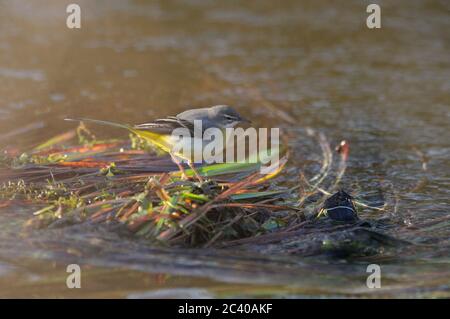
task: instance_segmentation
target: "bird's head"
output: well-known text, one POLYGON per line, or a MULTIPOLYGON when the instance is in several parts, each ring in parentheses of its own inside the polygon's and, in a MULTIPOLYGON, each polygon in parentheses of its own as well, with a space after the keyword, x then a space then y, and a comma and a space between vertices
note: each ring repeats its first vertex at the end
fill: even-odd
POLYGON ((224 128, 233 127, 240 123, 252 123, 249 120, 244 118, 231 107, 227 105, 218 105, 210 108, 209 113, 210 120, 214 121, 217 125, 224 128))

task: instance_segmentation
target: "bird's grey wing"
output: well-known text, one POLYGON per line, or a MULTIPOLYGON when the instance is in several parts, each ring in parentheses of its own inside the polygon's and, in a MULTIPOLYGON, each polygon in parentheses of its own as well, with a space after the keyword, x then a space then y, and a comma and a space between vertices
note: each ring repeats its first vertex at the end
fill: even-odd
POLYGON ((141 130, 146 130, 157 133, 164 134, 171 134, 174 129, 181 128, 187 128, 190 132, 193 137, 194 132, 194 128, 192 123, 175 117, 168 117, 163 119, 158 119, 153 122, 145 123, 133 126, 133 128, 141 130))
POLYGON ((208 113, 209 108, 197 108, 195 109, 190 109, 180 113, 176 115, 176 118, 189 121, 189 122, 193 122, 193 121, 198 119, 202 119, 208 116, 209 112, 208 113))
POLYGON ((175 117, 171 117, 175 119, 176 119, 185 125, 191 130, 191 127, 193 132, 194 121, 201 121, 201 125, 202 133, 204 133, 206 129, 211 128, 220 128, 220 125, 219 125, 213 121, 212 122, 207 114, 208 108, 204 108, 202 109, 195 109, 189 110, 179 114, 175 117), (201 111, 202 115, 198 113, 201 111))

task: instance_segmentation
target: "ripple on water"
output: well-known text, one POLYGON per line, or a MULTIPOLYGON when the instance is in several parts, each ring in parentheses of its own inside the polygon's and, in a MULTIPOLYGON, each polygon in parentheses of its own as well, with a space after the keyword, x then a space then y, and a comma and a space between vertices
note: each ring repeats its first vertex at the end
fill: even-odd
POLYGON ((37 82, 41 82, 46 80, 46 76, 44 72, 42 70, 30 69, 15 69, 0 67, 0 76, 8 78, 19 79, 25 79, 32 80, 37 82))

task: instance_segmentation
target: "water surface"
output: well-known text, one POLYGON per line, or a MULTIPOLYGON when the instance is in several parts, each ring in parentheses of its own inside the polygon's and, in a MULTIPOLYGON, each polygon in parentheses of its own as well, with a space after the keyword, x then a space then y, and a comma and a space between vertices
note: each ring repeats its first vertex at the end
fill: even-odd
MULTIPOLYGON (((370 290, 365 286, 367 261, 357 261, 213 250, 183 250, 155 248, 142 241, 124 238, 99 226, 80 225, 65 229, 26 231, 23 226, 33 209, 24 207, 8 207, 0 210, 0 297, 234 297, 238 296, 291 297, 319 296, 420 297, 450 296, 449 209, 450 30, 449 5, 446 1, 379 1, 382 8, 382 29, 370 31, 365 25, 367 1, 347 1, 336 4, 329 1, 254 1, 77 1, 82 9, 82 29, 73 31, 65 27, 65 2, 48 0, 32 1, 0 0, 0 145, 3 150, 24 150, 73 127, 62 118, 80 116, 135 123, 180 112, 191 106, 231 104, 261 127, 279 127, 288 135, 292 153, 285 180, 293 185, 301 170, 308 175, 315 168, 302 165, 309 159, 317 159, 320 153, 303 133, 306 126, 325 133, 333 146, 344 138, 352 145, 349 166, 342 186, 357 193, 359 198, 371 204, 392 200, 392 189, 400 196, 398 210, 382 212, 361 210, 361 217, 376 219, 391 218, 396 225, 387 232, 402 239, 433 246, 386 260, 380 259, 383 274, 382 289, 370 290), (67 290, 65 266, 72 262, 82 264, 83 289, 67 290), (427 162, 425 171, 416 150, 425 155, 427 162)), ((123 136, 123 132, 100 127, 95 132, 100 136, 123 136)))

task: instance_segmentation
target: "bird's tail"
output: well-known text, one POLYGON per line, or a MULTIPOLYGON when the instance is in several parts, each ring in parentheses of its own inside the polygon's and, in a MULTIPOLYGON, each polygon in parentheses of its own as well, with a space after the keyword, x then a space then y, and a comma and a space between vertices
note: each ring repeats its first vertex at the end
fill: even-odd
POLYGON ((67 121, 84 122, 89 122, 107 126, 111 126, 129 130, 130 131, 134 132, 135 131, 131 126, 114 122, 85 118, 66 118, 63 120, 67 121))
POLYGON ((71 118, 66 118, 65 121, 85 122, 89 122, 107 126, 111 126, 128 130, 129 131, 159 147, 167 152, 170 152, 172 147, 170 139, 165 136, 164 135, 145 130, 140 130, 133 127, 129 125, 113 122, 101 120, 82 118, 73 119, 71 118))

